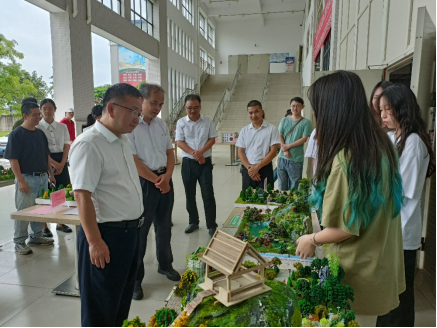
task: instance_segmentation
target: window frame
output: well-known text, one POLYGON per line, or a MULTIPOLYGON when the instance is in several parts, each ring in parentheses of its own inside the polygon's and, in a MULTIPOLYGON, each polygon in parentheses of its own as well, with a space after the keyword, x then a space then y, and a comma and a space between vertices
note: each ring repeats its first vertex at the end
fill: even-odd
POLYGON ((153 24, 153 5, 152 1, 148 0, 131 0, 131 22, 136 26, 148 34, 153 36, 154 25, 153 24), (140 8, 135 8, 138 3, 140 8), (139 19, 139 24, 136 23, 138 17, 139 19), (146 17, 142 16, 145 12, 146 17), (143 9, 143 5, 146 7, 143 9), (145 27, 142 26, 145 25, 145 27))

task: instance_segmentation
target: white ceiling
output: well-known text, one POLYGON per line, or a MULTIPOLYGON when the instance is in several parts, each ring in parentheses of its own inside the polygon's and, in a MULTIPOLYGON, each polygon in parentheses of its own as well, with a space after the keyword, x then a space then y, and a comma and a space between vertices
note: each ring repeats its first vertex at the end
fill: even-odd
POLYGON ((213 17, 217 23, 244 20, 255 20, 260 21, 263 25, 265 20, 284 18, 297 19, 301 20, 303 16, 303 11, 305 7, 305 0, 200 0, 201 6, 206 9, 208 17, 213 17))

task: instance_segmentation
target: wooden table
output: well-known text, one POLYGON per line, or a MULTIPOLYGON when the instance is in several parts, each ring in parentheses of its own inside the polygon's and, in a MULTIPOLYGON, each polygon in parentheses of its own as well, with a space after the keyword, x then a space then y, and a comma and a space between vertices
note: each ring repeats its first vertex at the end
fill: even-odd
POLYGON ((72 207, 66 207, 54 208, 52 213, 44 214, 45 215, 29 213, 28 212, 47 205, 37 205, 15 212, 11 214, 11 219, 16 220, 21 220, 39 222, 66 224, 73 225, 73 231, 75 247, 75 273, 60 285, 54 288, 52 292, 57 294, 80 297, 77 272, 78 264, 77 241, 77 235, 78 227, 80 224, 79 216, 75 215, 66 215, 62 213, 72 210, 72 207))

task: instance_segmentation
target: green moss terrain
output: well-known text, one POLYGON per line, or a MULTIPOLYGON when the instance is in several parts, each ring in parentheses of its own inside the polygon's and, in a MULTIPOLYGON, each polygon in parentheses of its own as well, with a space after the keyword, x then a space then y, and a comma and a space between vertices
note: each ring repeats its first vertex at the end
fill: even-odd
POLYGON ((190 316, 190 320, 188 326, 195 327, 202 325, 214 327, 300 327, 302 322, 302 317, 299 309, 297 297, 293 290, 284 283, 276 281, 265 281, 265 284, 273 290, 251 298, 233 306, 227 307, 219 303, 215 305, 216 299, 212 296, 205 299, 195 310, 190 316))

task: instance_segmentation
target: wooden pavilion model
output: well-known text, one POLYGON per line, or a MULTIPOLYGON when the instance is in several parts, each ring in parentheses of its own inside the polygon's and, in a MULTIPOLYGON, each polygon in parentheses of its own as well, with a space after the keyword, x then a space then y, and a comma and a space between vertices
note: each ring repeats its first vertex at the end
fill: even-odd
POLYGON ((264 268, 272 264, 262 257, 248 242, 244 242, 230 235, 218 230, 216 230, 204 254, 199 260, 206 264, 205 282, 199 285, 204 290, 210 290, 215 292, 214 297, 227 307, 238 303, 257 295, 271 290, 272 289, 264 284, 264 268), (260 263, 259 265, 248 269, 241 265, 246 255, 253 257, 260 263), (210 267, 216 269, 219 273, 214 272, 210 277, 210 267), (259 274, 254 273, 255 270, 259 270, 259 274))

